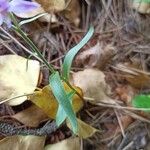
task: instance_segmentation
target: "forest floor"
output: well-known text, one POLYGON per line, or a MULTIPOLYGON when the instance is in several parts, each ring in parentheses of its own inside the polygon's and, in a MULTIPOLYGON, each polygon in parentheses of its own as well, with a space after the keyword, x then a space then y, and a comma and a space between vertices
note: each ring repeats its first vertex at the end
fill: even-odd
MULTIPOLYGON (((85 105, 79 113, 80 118, 102 132, 96 133, 92 137, 82 140, 82 146, 83 150, 149 150, 150 144, 150 118, 148 113, 134 109, 131 104, 131 100, 138 94, 149 94, 150 90, 150 39, 150 15, 140 14, 130 7, 128 1, 121 0, 99 1, 100 0, 86 1, 83 0, 80 4, 81 8, 79 18, 80 23, 77 28, 70 20, 75 21, 73 17, 68 21, 62 14, 57 13, 58 21, 57 23, 44 23, 37 21, 24 25, 23 28, 38 47, 43 55, 57 70, 61 69, 62 61, 66 52, 79 42, 85 34, 92 23, 95 30, 94 35, 86 45, 81 50, 77 55, 73 63, 72 72, 78 72, 88 68, 95 68, 104 73, 106 83, 109 87, 110 91, 106 94, 116 105, 108 102, 106 97, 107 104, 102 101, 93 104, 85 100, 85 105)), ((0 114, 1 120, 13 123, 19 127, 23 125, 10 117, 32 105, 27 101, 20 105, 12 107, 6 104, 0 104, 0 114)), ((1 31, 0 35, 5 43, 0 44, 0 55, 5 55, 13 53, 8 50, 7 43, 16 54, 27 58, 30 55, 23 51, 21 47, 16 44, 13 40, 8 39, 1 31)), ((68 129, 60 128, 55 133, 48 137, 46 141, 48 144, 57 142, 72 136, 68 129)), ((45 67, 41 67, 43 77, 39 87, 41 88, 48 84, 49 71, 45 67)), ((6 27, 6 30, 14 36, 18 41, 26 46, 22 40, 6 27)), ((85 80, 85 82, 90 82, 90 74, 85 80)), ((7 135, 1 134, 1 139, 7 135)), ((77 7, 74 12, 79 11, 77 7)), ((101 92, 99 88, 97 91, 101 92)))

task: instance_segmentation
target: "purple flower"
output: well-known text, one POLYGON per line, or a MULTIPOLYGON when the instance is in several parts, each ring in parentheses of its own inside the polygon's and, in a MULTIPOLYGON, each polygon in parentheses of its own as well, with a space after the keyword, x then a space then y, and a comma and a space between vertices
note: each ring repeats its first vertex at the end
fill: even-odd
POLYGON ((6 0, 0 0, 0 25, 2 25, 4 21, 10 28, 11 24, 11 21, 9 17, 9 13, 14 13, 17 17, 17 14, 21 13, 25 13, 33 10, 39 7, 40 6, 39 4, 35 2, 31 2, 23 0, 10 0, 12 1, 6 0))

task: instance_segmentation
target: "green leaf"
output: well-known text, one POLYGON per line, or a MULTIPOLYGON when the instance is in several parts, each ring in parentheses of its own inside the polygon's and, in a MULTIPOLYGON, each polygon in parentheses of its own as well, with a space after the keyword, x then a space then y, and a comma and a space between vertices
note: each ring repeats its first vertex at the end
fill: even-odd
POLYGON ((56 116, 56 124, 59 126, 64 122, 67 117, 66 113, 61 105, 60 106, 59 104, 58 109, 56 116))
POLYGON ((24 20, 19 23, 19 26, 21 26, 28 23, 32 22, 41 17, 45 15, 47 15, 47 13, 43 13, 38 15, 37 15, 29 19, 24 20))
MULTIPOLYGON (((56 115, 56 122, 58 126, 62 124, 65 120, 67 117, 67 116, 62 106, 60 105, 59 105, 57 114, 56 115)), ((75 93, 75 91, 71 91, 71 92, 67 94, 69 95, 67 95, 71 102, 71 106, 72 104, 72 99, 75 93)))
POLYGON ((89 30, 83 39, 74 47, 71 49, 70 50, 66 55, 64 59, 64 61, 62 69, 62 73, 63 77, 67 80, 69 80, 69 74, 72 63, 73 60, 75 56, 82 47, 89 41, 92 36, 94 32, 94 28, 92 27, 91 26, 89 30))
POLYGON ((142 108, 140 109, 145 108, 143 109, 148 108, 149 108, 149 109, 145 110, 142 111, 150 112, 150 101, 150 95, 137 95, 137 97, 136 95, 132 101, 132 105, 137 108, 142 108))
POLYGON ((135 0, 132 2, 139 3, 150 3, 150 0, 135 0))
MULTIPOLYGON (((73 132, 76 133, 78 132, 78 126, 76 116, 74 112, 72 107, 70 98, 72 97, 68 96, 62 84, 62 81, 61 80, 58 72, 53 73, 50 77, 49 82, 53 93, 58 102, 61 107, 60 108, 61 110, 58 111, 59 116, 57 115, 55 116, 60 117, 61 117, 60 111, 62 111, 62 109, 62 107, 65 112, 70 122, 73 129, 73 132)), ((58 118, 56 123, 57 123, 59 126, 61 122, 62 124, 62 120, 58 118)))

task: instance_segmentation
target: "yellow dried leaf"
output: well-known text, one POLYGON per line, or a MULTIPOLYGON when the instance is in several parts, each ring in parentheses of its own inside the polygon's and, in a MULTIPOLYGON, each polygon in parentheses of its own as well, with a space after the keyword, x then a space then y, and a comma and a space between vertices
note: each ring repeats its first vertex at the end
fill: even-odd
POLYGON ((41 109, 35 105, 33 105, 28 108, 24 110, 19 112, 16 114, 12 116, 14 118, 20 122, 27 126, 33 127, 37 127, 42 121, 48 118, 46 114, 44 113, 42 109, 41 109))
MULTIPOLYGON (((1 87, 0 88, 0 101, 5 100, 3 99, 13 98, 20 95, 29 94, 33 93, 38 83, 38 81, 40 70, 40 66, 39 62, 35 60, 27 60, 26 58, 16 55, 2 55, 4 56, 0 56, 0 83, 1 87)), ((27 100, 27 96, 22 96, 24 97, 17 98, 8 102, 9 105, 18 105, 22 103, 26 100, 27 100)))
MULTIPOLYGON (((86 123, 79 119, 77 119, 78 123, 78 128, 79 130, 77 135, 80 137, 85 139, 90 137, 93 136, 96 132, 100 132, 100 131, 94 128, 86 123)), ((67 122, 67 126, 71 129, 71 126, 69 122, 67 122)))
MULTIPOLYGON (((40 91, 35 92, 33 95, 29 96, 29 98, 32 102, 43 110, 50 118, 54 119, 56 115, 58 107, 58 103, 53 94, 49 85, 47 86, 46 86, 40 91)), ((75 112, 78 112, 83 106, 83 100, 80 98, 75 94, 73 98, 73 108, 75 112)), ((69 86, 67 86, 64 82, 64 87, 67 92, 70 92, 71 90, 69 86)), ((82 96, 82 92, 80 88, 76 87, 73 87, 79 92, 82 96)))
POLYGON ((33 135, 25 136, 18 135, 14 136, 9 136, 5 138, 0 141, 0 149, 3 150, 43 150, 44 148, 45 141, 46 137, 44 136, 31 136, 33 135))
POLYGON ((79 150, 80 148, 81 143, 80 145, 80 139, 78 138, 70 138, 65 140, 64 140, 55 144, 51 144, 46 146, 44 150, 79 150))

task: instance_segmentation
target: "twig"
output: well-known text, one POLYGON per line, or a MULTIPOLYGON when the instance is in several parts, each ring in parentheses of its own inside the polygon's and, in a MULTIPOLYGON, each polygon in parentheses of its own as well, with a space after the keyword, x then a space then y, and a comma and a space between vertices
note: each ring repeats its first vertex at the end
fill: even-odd
POLYGON ((121 131, 123 137, 125 137, 125 134, 122 123, 119 116, 117 111, 114 109, 114 111, 116 115, 118 121, 121 131))

